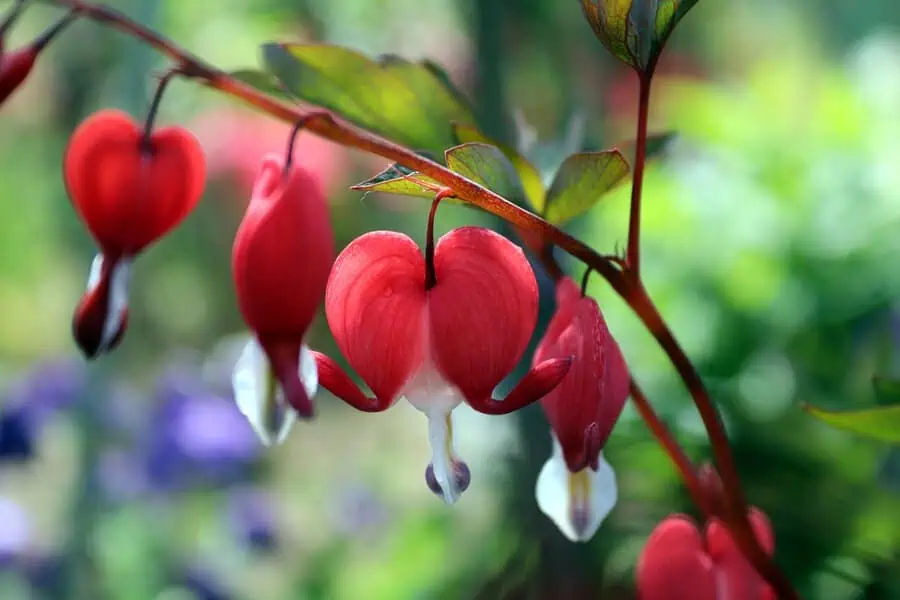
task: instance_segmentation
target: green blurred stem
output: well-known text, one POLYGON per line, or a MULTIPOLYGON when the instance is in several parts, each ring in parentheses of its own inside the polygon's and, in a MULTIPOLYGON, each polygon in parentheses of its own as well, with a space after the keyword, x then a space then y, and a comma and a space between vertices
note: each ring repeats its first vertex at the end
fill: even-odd
POLYGON ((99 460, 102 442, 99 418, 103 398, 92 381, 74 408, 75 423, 79 434, 78 474, 77 487, 74 491, 69 522, 71 527, 64 554, 63 572, 58 580, 60 588, 54 591, 52 598, 78 600, 85 598, 101 599, 95 589, 90 544, 99 509, 95 474, 95 467, 99 460))
POLYGON ((652 71, 644 73, 639 73, 639 101, 637 125, 636 148, 634 160, 633 175, 626 260, 626 264, 636 279, 640 277, 640 243, 641 203, 646 157, 652 71))

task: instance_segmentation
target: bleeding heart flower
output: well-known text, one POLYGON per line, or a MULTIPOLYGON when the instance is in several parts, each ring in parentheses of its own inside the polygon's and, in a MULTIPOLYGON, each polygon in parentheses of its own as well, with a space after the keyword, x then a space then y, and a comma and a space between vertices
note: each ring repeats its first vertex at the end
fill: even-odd
POLYGON ((31 72, 38 57, 45 47, 77 17, 78 9, 74 10, 52 26, 30 44, 10 53, 3 53, 3 35, 6 31, 18 18, 24 3, 17 3, 0 28, 0 106, 4 103, 15 90, 19 88, 31 72))
POLYGON ((625 361, 603 318, 597 303, 591 298, 581 296, 580 290, 570 278, 563 278, 557 285, 557 310, 535 352, 533 361, 535 365, 556 357, 573 356, 574 360, 568 373, 557 387, 540 401, 550 423, 553 448, 551 457, 540 472, 536 487, 536 496, 540 508, 570 541, 585 541, 591 538, 617 501, 617 490, 614 471, 602 457, 601 452, 623 408, 629 392, 629 375, 625 361))
POLYGON ((0 58, 0 104, 6 101, 13 92, 23 83, 30 73, 38 56, 38 52, 31 47, 26 47, 7 54, 3 54, 0 58))
POLYGON ((138 253, 176 227, 194 208, 201 197, 205 182, 205 163, 202 150, 195 138, 181 127, 162 128, 146 138, 142 128, 123 112, 105 110, 94 114, 81 124, 72 135, 64 158, 64 176, 70 198, 76 210, 100 248, 91 270, 86 293, 76 311, 73 327, 77 343, 88 357, 111 350, 121 338, 127 323, 127 301, 131 262, 138 253))
POLYGON ((332 359, 315 352, 321 385, 359 410, 370 412, 386 411, 401 395, 427 416, 433 456, 425 477, 431 489, 453 504, 469 484, 469 468, 456 457, 452 435, 451 411, 464 401, 483 414, 506 414, 530 404, 554 388, 568 370, 570 358, 553 358, 534 367, 503 401, 493 400, 493 389, 512 371, 526 349, 537 318, 538 292, 535 276, 522 251, 499 234, 482 228, 469 227, 452 230, 438 241, 432 258, 436 283, 426 286, 426 261, 414 241, 401 233, 378 231, 365 234, 348 245, 336 260, 328 282, 325 301, 326 317, 338 346, 350 364, 372 390, 374 398, 367 398, 332 359))
POLYGON ((317 375, 314 362, 304 339, 322 299, 334 255, 334 243, 326 200, 316 180, 306 171, 298 167, 286 168, 285 162, 278 154, 266 155, 254 186, 250 203, 236 235, 232 255, 233 274, 239 307, 244 319, 257 338, 248 344, 234 371, 234 389, 238 405, 267 445, 282 442, 296 415, 285 406, 290 405, 301 417, 312 418, 314 411, 311 399, 317 388, 317 375))
MULTIPOLYGON (((688 516, 672 515, 659 524, 651 534, 640 556, 636 569, 637 588, 641 600, 776 600, 774 590, 766 584, 736 546, 727 527, 717 517, 710 520, 703 535, 688 516)), ((748 515, 758 541, 770 555, 774 552, 774 539, 770 521, 760 509, 751 508, 748 515)))

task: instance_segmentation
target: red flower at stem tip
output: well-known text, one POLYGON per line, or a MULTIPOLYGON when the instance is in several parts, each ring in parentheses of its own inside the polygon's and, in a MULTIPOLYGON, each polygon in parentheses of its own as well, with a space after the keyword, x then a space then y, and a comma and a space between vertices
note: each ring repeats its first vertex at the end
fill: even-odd
POLYGON ((128 286, 132 259, 148 246, 177 226, 192 210, 200 199, 205 183, 205 163, 202 150, 194 137, 181 127, 162 128, 146 138, 143 129, 125 113, 103 109, 83 122, 72 135, 64 159, 64 177, 70 200, 101 250, 92 267, 86 292, 75 312, 73 327, 77 343, 89 358, 113 348, 121 338, 126 327, 128 286))
MULTIPOLYGON (((776 600, 775 591, 762 579, 735 544, 730 532, 719 518, 711 518, 702 534, 694 521, 683 515, 671 515, 660 523, 651 534, 639 558, 636 569, 636 581, 640 600, 776 600)), ((762 511, 752 506, 748 515, 758 541, 770 555, 774 552, 774 538, 770 522, 762 511)))
POLYGON ((596 301, 582 295, 577 285, 568 277, 557 282, 557 309, 534 355, 534 364, 562 356, 573 356, 574 360, 568 373, 557 387, 540 401, 551 426, 553 453, 541 471, 536 487, 538 506, 559 528, 566 537, 573 541, 585 541, 591 538, 616 503, 617 491, 614 472, 602 456, 601 452, 622 410, 629 393, 629 373, 624 359, 604 320, 596 301))
POLYGON ((276 153, 265 156, 252 192, 252 197, 235 237, 232 257, 233 275, 240 312, 256 338, 248 346, 234 373, 235 396, 239 405, 265 444, 281 441, 298 413, 302 417, 312 417, 314 412, 311 397, 316 391, 316 371, 310 350, 304 345, 304 338, 325 293, 325 287, 334 257, 334 243, 326 199, 316 179, 304 169, 296 166, 286 169, 285 160, 276 153), (284 411, 286 402, 295 411, 284 411))
POLYGON ((388 409, 401 395, 427 416, 433 457, 425 475, 430 487, 448 503, 454 503, 469 484, 469 468, 456 457, 452 435, 451 412, 463 401, 484 414, 505 414, 528 405, 553 389, 569 369, 570 357, 553 358, 536 365, 504 400, 493 400, 493 389, 510 373, 524 353, 537 319, 538 291, 535 276, 521 249, 500 235, 484 228, 466 227, 450 231, 437 242, 433 258, 435 284, 426 286, 426 260, 413 240, 398 232, 378 231, 365 234, 346 247, 335 262, 326 291, 326 317, 337 344, 351 366, 372 390, 374 397, 366 397, 339 366, 327 356, 316 353, 320 384, 358 410, 374 413, 388 409))

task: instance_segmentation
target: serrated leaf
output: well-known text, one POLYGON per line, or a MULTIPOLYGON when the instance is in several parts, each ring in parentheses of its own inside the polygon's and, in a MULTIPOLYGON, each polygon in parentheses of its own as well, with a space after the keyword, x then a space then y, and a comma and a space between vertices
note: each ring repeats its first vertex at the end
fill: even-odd
POLYGON ((884 378, 885 377, 875 377, 873 380, 873 387, 875 394, 876 402, 881 406, 900 404, 900 380, 884 378))
POLYGON ((373 177, 350 188, 352 189, 367 192, 378 192, 409 196, 428 198, 433 198, 436 192, 442 188, 441 184, 431 178, 397 163, 395 163, 373 177))
POLYGON ((821 421, 833 426, 871 439, 894 444, 900 443, 900 405, 885 406, 853 411, 828 411, 809 405, 804 405, 804 410, 821 421))
POLYGON ((445 160, 449 169, 479 184, 513 202, 520 204, 525 200, 525 193, 518 175, 511 162, 501 150, 495 146, 478 142, 470 142, 445 150, 445 160))
POLYGON ((460 145, 473 142, 488 144, 497 147, 509 159, 517 174, 527 202, 534 211, 538 213, 543 211, 546 199, 546 191, 540 173, 536 167, 516 150, 508 146, 495 143, 475 127, 459 123, 454 123, 453 129, 456 140, 460 145))
POLYGON ((547 205, 545 213, 547 220, 556 225, 560 225, 588 211, 609 191, 626 178, 629 172, 629 167, 627 162, 618 150, 599 152, 573 154, 564 161, 557 173, 547 195, 547 205))
POLYGON ((440 152, 454 143, 450 121, 475 122, 470 112, 435 74, 433 68, 426 65, 404 61, 395 57, 385 59, 381 64, 356 51, 337 46, 267 43, 262 48, 264 65, 289 91, 303 101, 326 108, 355 124, 412 148, 440 152))
POLYGON ((229 76, 268 95, 284 99, 290 99, 291 95, 283 88, 275 77, 268 72, 256 69, 241 69, 230 72, 229 76))

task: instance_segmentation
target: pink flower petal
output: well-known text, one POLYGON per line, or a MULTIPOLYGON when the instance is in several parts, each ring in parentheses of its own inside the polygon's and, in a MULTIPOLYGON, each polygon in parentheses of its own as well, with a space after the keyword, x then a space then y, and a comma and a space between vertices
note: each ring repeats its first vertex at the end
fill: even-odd
POLYGON ((522 356, 533 332, 537 316, 538 292, 535 276, 522 250, 500 235, 484 228, 466 227, 451 231, 440 239, 435 250, 436 286, 428 292, 429 313, 433 356, 437 367, 448 381, 458 388, 468 400, 480 401, 491 396, 494 388, 510 373, 522 356))
POLYGON ((701 535, 695 524, 688 518, 678 514, 667 518, 656 527, 649 537, 636 566, 636 581, 640 600, 724 600, 717 596, 716 577, 712 561, 706 553, 701 535))
MULTIPOLYGON (((712 519, 707 527, 706 536, 709 553, 716 565, 719 576, 721 600, 766 600, 772 596, 773 590, 768 586, 736 545, 730 532, 720 520, 712 519)), ((748 515, 757 538, 767 553, 771 555, 774 551, 774 537, 770 522, 763 512, 752 506, 748 515)))
MULTIPOLYGON (((325 303, 326 316, 337 345, 352 367, 379 398, 387 402, 392 401, 423 362, 425 347, 425 317, 424 260, 418 246, 408 237, 397 232, 377 231, 361 236, 348 245, 336 260, 328 282, 325 303)), ((323 378, 323 386, 329 387, 323 378)))
POLYGON ((284 163, 281 156, 273 154, 266 157, 253 190, 252 199, 236 235, 233 251, 233 273, 240 310, 250 328, 254 330, 264 343, 266 338, 289 339, 300 343, 314 318, 323 296, 334 254, 334 243, 326 200, 315 179, 302 169, 294 167, 289 174, 284 174, 284 163))
POLYGON ((556 357, 573 356, 574 360, 568 374, 562 379, 561 383, 541 400, 541 404, 562 447, 566 461, 571 471, 577 472, 595 463, 623 409, 629 392, 629 376, 626 364, 619 348, 608 329, 597 304, 591 297, 581 298, 580 292, 571 280, 564 279, 558 287, 558 310, 534 357, 534 361, 556 357))

